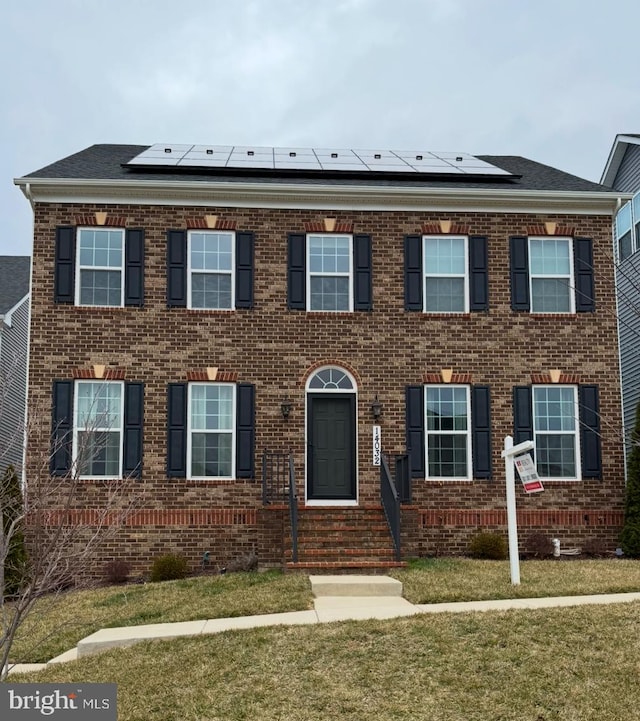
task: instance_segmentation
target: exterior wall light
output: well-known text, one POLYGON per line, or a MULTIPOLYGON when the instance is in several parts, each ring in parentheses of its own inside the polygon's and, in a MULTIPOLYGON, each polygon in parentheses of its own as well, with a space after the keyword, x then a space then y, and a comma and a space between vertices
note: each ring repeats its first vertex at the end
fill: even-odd
POLYGON ((281 412, 284 419, 288 418, 290 414, 292 407, 292 402, 289 397, 285 397, 281 403, 281 412))
POLYGON ((382 413, 382 405, 378 398, 377 393, 371 405, 371 411, 373 415, 374 421, 378 421, 382 413))

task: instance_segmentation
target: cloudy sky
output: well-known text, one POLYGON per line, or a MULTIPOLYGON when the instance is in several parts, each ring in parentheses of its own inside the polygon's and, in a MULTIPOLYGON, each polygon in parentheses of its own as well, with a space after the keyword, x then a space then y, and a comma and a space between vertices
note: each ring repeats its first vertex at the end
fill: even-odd
POLYGON ((0 75, 3 101, 0 107, 0 254, 30 254, 32 221, 30 207, 12 180, 95 143, 152 144, 156 142, 442 150, 525 156, 592 180, 599 180, 616 132, 640 132, 640 77, 637 70, 640 3, 636 0, 416 0, 28 0, 5 2, 0 7, 0 75))

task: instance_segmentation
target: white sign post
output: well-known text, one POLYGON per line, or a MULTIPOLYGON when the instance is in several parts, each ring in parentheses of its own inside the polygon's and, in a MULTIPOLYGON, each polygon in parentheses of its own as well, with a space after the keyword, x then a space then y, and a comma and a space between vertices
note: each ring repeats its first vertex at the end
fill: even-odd
POLYGON ((373 466, 381 466, 381 428, 378 424, 373 426, 372 453, 373 466))
POLYGON ((501 454, 505 461, 507 511, 511 581, 512 585, 520 585, 520 575, 516 508, 514 458, 535 448, 534 442, 529 440, 514 446, 512 436, 506 436, 504 444, 504 449, 501 454))

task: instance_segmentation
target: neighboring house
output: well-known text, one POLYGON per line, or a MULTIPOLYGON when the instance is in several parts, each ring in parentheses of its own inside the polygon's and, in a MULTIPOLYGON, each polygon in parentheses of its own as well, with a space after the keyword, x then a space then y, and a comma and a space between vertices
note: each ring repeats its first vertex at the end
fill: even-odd
POLYGON ((21 256, 0 256, 0 475, 8 465, 13 465, 18 470, 22 468, 23 458, 28 346, 29 310, 30 258, 21 256))
POLYGON ((96 447, 92 457, 81 461, 86 482, 77 507, 94 506, 108 489, 105 479, 134 475, 145 501, 108 550, 145 571, 156 554, 181 550, 195 567, 206 552, 214 567, 255 550, 263 566, 292 560, 292 526, 297 522, 298 568, 390 566, 400 557, 464 552, 477 530, 506 530, 503 439, 534 440, 545 491, 528 497, 518 489, 520 538, 539 532, 573 545, 596 539, 614 549, 622 522, 624 477, 611 225, 618 193, 521 157, 412 152, 170 146, 95 145, 15 181, 34 204, 35 224, 29 399, 52 412, 40 414, 33 443, 53 432, 60 444, 50 472, 65 476, 83 444, 96 447))
POLYGON ((614 221, 614 244, 620 351, 624 421, 624 434, 627 450, 631 450, 629 444, 635 421, 636 410, 640 399, 640 254, 640 181, 640 134, 618 134, 615 139, 600 182, 620 192, 619 208, 614 221))

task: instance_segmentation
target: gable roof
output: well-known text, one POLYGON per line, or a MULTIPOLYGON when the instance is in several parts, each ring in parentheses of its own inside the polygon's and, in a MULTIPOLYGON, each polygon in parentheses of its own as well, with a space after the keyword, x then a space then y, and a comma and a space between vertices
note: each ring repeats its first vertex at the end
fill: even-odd
POLYGON ((3 315, 12 309, 29 293, 30 279, 30 256, 0 256, 0 315, 3 315))
POLYGON ((626 152, 629 145, 640 145, 640 134, 628 133, 617 135, 614 141, 601 178, 601 183, 612 188, 626 152))
POLYGON ((175 168, 137 169, 125 166, 130 160, 152 146, 97 144, 62 159, 16 180, 17 185, 23 185, 31 179, 66 180, 147 181, 174 183, 187 182, 203 183, 214 180, 223 180, 228 183, 242 183, 248 180, 267 184, 280 182, 305 184, 321 182, 325 184, 364 185, 378 187, 395 187, 470 188, 560 191, 611 192, 610 188, 519 156, 476 155, 480 159, 507 171, 513 175, 482 180, 473 177, 439 178, 434 176, 402 178, 393 173, 376 173, 374 177, 357 177, 353 174, 326 171, 304 172, 289 171, 287 175, 277 170, 268 171, 249 169, 243 171, 211 168, 205 170, 186 168, 182 171, 175 168))

